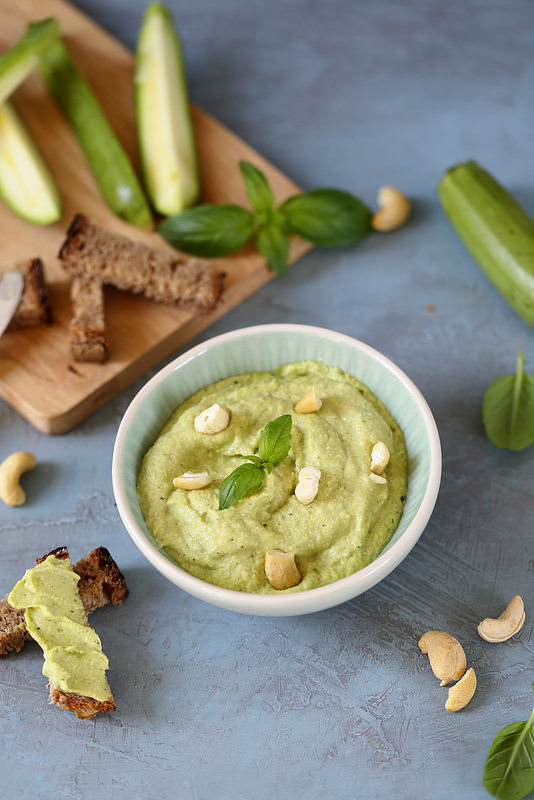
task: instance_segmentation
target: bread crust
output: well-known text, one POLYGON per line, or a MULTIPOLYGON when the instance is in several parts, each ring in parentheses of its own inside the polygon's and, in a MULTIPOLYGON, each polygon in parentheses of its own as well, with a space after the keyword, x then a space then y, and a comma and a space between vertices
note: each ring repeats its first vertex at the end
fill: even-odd
POLYGON ((211 312, 218 303, 223 287, 224 274, 213 264, 178 253, 171 253, 134 242, 123 236, 105 230, 82 214, 78 214, 72 222, 58 256, 65 270, 72 275, 90 275, 106 284, 112 285, 119 289, 143 294, 150 299, 187 308, 198 314, 211 312))
POLYGON ((91 719, 95 717, 98 712, 106 712, 115 711, 116 707, 113 697, 105 701, 99 701, 89 697, 81 696, 71 692, 66 692, 57 689, 48 682, 49 690, 49 703, 54 704, 63 709, 74 712, 77 718, 86 719, 91 719))
POLYGON ((48 299, 45 281, 43 264, 40 258, 35 258, 24 262, 16 264, 14 268, 23 274, 24 284, 20 302, 7 330, 15 330, 40 324, 52 324, 52 315, 48 299))

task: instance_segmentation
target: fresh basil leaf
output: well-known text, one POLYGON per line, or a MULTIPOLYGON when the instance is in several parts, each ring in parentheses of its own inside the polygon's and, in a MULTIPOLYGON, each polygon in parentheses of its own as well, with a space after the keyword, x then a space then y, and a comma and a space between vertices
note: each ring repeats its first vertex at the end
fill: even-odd
POLYGON ((500 448, 517 451, 525 448, 534 442, 534 376, 525 373, 523 369, 524 361, 523 351, 519 349, 516 374, 502 377, 495 380, 486 391, 483 402, 482 413, 483 422, 487 436, 494 445, 500 448))
POLYGON ((263 212, 272 210, 274 206, 274 197, 266 177, 261 171, 249 162, 242 160, 239 165, 244 183, 247 196, 255 211, 259 212, 263 212))
POLYGON ((164 239, 174 247, 187 253, 203 257, 218 257, 227 255, 240 249, 250 238, 254 229, 254 218, 252 213, 236 205, 219 205, 205 204, 188 209, 181 213, 165 219, 158 227, 159 232, 164 239))
POLYGON ((371 210, 357 198, 349 193, 335 189, 321 188, 305 194, 297 195, 286 200, 279 209, 285 216, 287 231, 321 246, 337 246, 351 244, 367 236, 371 230, 371 210))
POLYGON ((277 274, 281 276, 285 274, 287 270, 289 255, 289 239, 284 233, 280 227, 274 224, 268 224, 259 228, 256 238, 256 246, 258 250, 266 259, 268 264, 277 274))
POLYGON ((258 451, 260 457, 266 462, 275 465, 285 459, 289 451, 291 444, 291 436, 292 420, 291 415, 287 414, 281 416, 276 419, 269 422, 261 432, 258 451))
POLYGON ((252 463, 246 463, 236 468, 222 481, 219 491, 219 510, 226 509, 234 505, 237 501, 250 494, 262 485, 264 478, 264 470, 252 463))
POLYGON ((250 461, 254 464, 259 467, 263 467, 265 465, 264 464, 263 460, 259 457, 254 455, 249 455, 251 456, 242 456, 246 459, 250 461))
POLYGON ((534 790, 534 731, 533 727, 534 715, 534 709, 529 719, 525 722, 512 723, 501 729, 494 740, 490 749, 483 774, 483 785, 491 795, 502 800, 519 800, 534 790))

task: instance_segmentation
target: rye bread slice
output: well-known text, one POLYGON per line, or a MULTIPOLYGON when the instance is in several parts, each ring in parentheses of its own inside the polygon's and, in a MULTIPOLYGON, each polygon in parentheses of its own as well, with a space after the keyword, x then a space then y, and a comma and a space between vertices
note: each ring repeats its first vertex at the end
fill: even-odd
POLYGON ((40 258, 34 258, 22 263, 16 264, 14 268, 22 273, 24 280, 23 290, 20 302, 7 330, 13 330, 43 324, 51 324, 52 318, 45 282, 43 265, 40 258))
MULTIPOLYGON (((73 568, 80 577, 78 588, 85 610, 90 612, 96 609, 110 604, 121 605, 128 595, 129 591, 126 581, 106 547, 99 547, 77 561, 73 568)), ((13 653, 19 652, 27 641, 31 638, 26 628, 23 610, 13 608, 4 597, 0 602, 0 657, 13 653)), ((58 557, 66 557, 64 547, 52 552, 58 557)), ((39 563, 44 559, 38 559, 35 563, 39 563)))
POLYGON ((70 338, 70 350, 74 360, 81 362, 105 362, 109 355, 107 336, 104 312, 104 295, 103 286, 100 280, 89 275, 73 275, 71 279, 70 292, 72 311, 72 316, 69 328, 70 338))
POLYGON ((103 229, 84 215, 78 214, 69 227, 66 238, 59 252, 59 258, 65 270, 72 275, 91 275, 105 284, 113 285, 118 289, 142 294, 151 299, 189 309, 198 314, 208 313, 214 309, 222 292, 224 274, 214 264, 180 254, 152 248, 144 244, 132 241, 126 237, 103 229))

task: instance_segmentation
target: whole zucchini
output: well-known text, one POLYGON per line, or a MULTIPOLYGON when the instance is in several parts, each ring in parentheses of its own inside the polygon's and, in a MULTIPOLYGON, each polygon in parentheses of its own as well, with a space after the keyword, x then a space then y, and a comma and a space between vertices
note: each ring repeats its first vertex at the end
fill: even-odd
POLYGON ((525 321, 534 328, 534 221, 495 178, 474 161, 468 161, 448 169, 438 186, 438 192, 443 208, 460 237, 487 276, 502 295, 525 321))
POLYGON ((152 215, 146 198, 129 158, 114 132, 98 100, 87 82, 72 60, 66 46, 58 39, 41 55, 41 70, 48 88, 68 120, 85 155, 105 201, 113 212, 133 225, 150 230, 153 226, 152 215))

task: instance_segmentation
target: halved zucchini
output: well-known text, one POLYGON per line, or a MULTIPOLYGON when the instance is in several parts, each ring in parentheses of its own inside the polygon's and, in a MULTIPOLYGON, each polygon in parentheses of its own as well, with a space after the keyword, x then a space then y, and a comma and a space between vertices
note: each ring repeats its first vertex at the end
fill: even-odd
POLYGON ((138 41, 135 75, 135 95, 137 126, 140 154, 146 189, 154 208, 163 215, 169 216, 179 213, 196 202, 200 192, 200 183, 194 132, 188 95, 184 62, 181 45, 168 10, 160 2, 152 2, 145 13, 138 41))
POLYGON ((25 125, 13 106, 8 100, 0 105, 0 195, 11 209, 19 216, 31 222, 42 225, 50 224, 61 219, 62 209, 59 191, 42 156, 38 150, 25 125))

